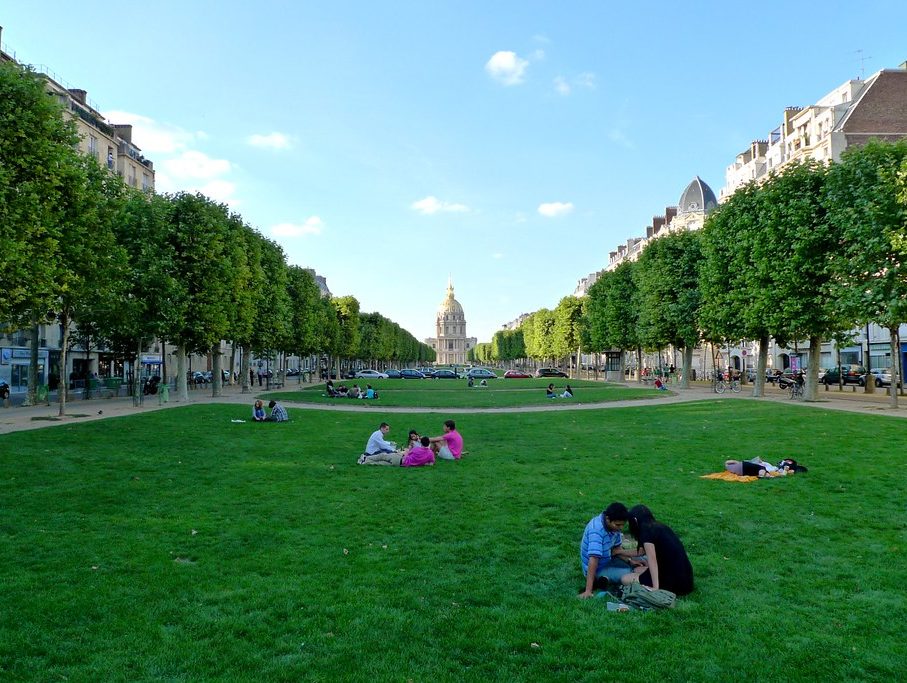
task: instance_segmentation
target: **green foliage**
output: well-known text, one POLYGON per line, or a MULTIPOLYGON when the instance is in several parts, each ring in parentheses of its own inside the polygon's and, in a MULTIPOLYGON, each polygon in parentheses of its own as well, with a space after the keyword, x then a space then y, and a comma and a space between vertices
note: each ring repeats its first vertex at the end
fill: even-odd
POLYGON ((589 349, 596 352, 603 352, 610 349, 629 350, 639 346, 638 328, 639 316, 638 294, 634 274, 635 262, 626 261, 618 266, 614 271, 604 272, 590 288, 586 298, 584 311, 585 323, 589 338, 589 349))
POLYGON ((64 118, 61 108, 46 92, 43 79, 30 70, 8 62, 0 61, 0 246, 0 271, 3 275, 3 295, 0 299, 0 320, 28 323, 38 311, 42 318, 45 311, 56 308, 60 290, 59 279, 64 258, 60 248, 65 219, 65 195, 73 191, 72 182, 79 183, 75 170, 78 166, 77 137, 74 125, 64 118))
POLYGON ((907 250, 904 245, 907 232, 907 196, 899 195, 904 177, 902 169, 907 168, 907 139, 894 143, 871 141, 863 147, 850 148, 843 155, 840 163, 833 164, 828 172, 823 203, 839 247, 832 252, 834 273, 833 298, 839 306, 845 308, 849 318, 859 323, 875 322, 885 327, 896 328, 907 319, 907 250))
POLYGON ((638 331, 642 345, 650 349, 659 349, 671 345, 678 348, 690 348, 696 345, 700 338, 698 315, 700 301, 698 268, 701 257, 699 232, 677 232, 660 237, 649 243, 638 260, 634 273, 638 289, 639 319, 638 331))
POLYGON ((581 343, 583 322, 582 313, 582 301, 574 296, 567 296, 562 298, 554 311, 553 335, 550 345, 554 356, 560 358, 568 357, 577 351, 581 343))

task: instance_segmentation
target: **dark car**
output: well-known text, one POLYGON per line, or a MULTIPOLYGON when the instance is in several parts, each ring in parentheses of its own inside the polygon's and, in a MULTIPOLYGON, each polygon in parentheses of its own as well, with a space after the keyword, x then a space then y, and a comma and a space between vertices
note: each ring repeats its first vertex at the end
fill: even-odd
POLYGON ((458 379, 457 373, 455 371, 448 369, 436 369, 432 374, 432 378, 437 379, 458 379))
POLYGON ((822 383, 827 386, 840 384, 843 377, 843 384, 852 384, 861 385, 863 381, 863 377, 866 373, 865 369, 862 365, 851 364, 851 365, 834 368, 829 369, 822 378, 822 383))
POLYGON ((420 371, 415 369, 408 368, 400 371, 400 375, 402 379, 423 379, 427 376, 420 371))
POLYGON ((554 377, 567 378, 568 374, 565 372, 556 368, 539 368, 536 372, 536 377, 554 377))
POLYGON ((401 378, 401 371, 394 369, 389 369, 384 371, 388 378, 399 379, 401 378))

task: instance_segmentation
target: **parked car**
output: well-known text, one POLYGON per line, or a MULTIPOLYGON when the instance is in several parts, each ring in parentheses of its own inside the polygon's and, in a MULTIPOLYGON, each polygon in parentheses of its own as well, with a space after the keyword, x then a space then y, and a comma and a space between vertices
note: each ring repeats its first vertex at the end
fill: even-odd
POLYGON ((408 368, 400 370, 400 374, 402 379, 425 379, 425 374, 415 369, 408 368))
POLYGON ((561 370, 556 368, 539 368, 536 372, 536 377, 556 377, 567 378, 568 374, 561 370))
POLYGON ((288 368, 285 374, 286 377, 290 377, 297 376, 300 374, 300 370, 297 368, 288 368))
POLYGON ((467 378, 471 378, 475 380, 490 379, 496 379, 497 375, 492 371, 486 368, 471 368, 467 373, 467 378))
POLYGON ((517 370, 509 370, 504 373, 504 378, 531 378, 531 375, 525 372, 517 370))
POLYGON ((390 369, 385 371, 389 378, 396 379, 401 379, 401 371, 394 369, 390 369))
MULTIPOLYGON (((891 385, 892 381, 892 377, 891 368, 874 369, 869 371, 869 374, 872 374, 875 379, 875 387, 887 387, 891 385)), ((865 386, 866 374, 861 379, 860 386, 865 386)))
POLYGON ((372 369, 363 369, 355 372, 353 379, 388 379, 388 374, 372 369))
POLYGON ((457 373, 450 369, 438 369, 433 372, 432 377, 434 379, 458 379, 457 373))
POLYGON ((843 384, 857 384, 862 386, 861 380, 866 373, 866 369, 862 366, 854 364, 851 365, 828 369, 822 379, 822 383, 827 386, 839 384, 843 377, 843 384))

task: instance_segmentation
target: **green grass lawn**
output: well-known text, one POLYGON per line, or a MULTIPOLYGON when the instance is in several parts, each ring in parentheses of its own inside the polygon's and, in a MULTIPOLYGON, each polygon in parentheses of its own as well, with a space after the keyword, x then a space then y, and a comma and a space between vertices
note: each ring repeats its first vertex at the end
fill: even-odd
MULTIPOLYGON (((580 404, 639 399, 657 399, 667 394, 650 387, 629 387, 618 384, 581 380, 551 379, 490 380, 487 387, 468 387, 465 380, 377 380, 370 382, 380 395, 376 401, 328 398, 323 384, 298 390, 266 393, 260 396, 265 399, 273 398, 285 402, 299 402, 332 405, 351 405, 380 411, 381 406, 435 408, 443 407, 464 408, 480 408, 561 405, 568 403, 580 404), (554 383, 560 394, 568 382, 574 390, 574 397, 569 399, 547 399, 545 389, 549 383, 554 383)), ((342 383, 349 387, 358 381, 350 380, 342 383)), ((359 382, 360 387, 366 387, 366 382, 359 382)))
POLYGON ((402 441, 409 428, 437 434, 443 415, 293 411, 288 424, 230 423, 246 414, 245 406, 203 405, 5 435, 0 446, 0 680, 166 680, 615 681, 896 680, 903 675, 907 528, 903 491, 907 422, 747 400, 705 402, 592 411, 457 416, 470 456, 419 469, 356 466, 355 460, 380 418, 392 423, 391 437, 402 441), (608 613, 602 600, 577 601, 582 584, 577 547, 586 522, 612 500, 647 504, 684 539, 695 569, 697 589, 669 612, 608 613), (704 480, 699 475, 721 469, 724 459, 758 456, 774 461, 790 456, 811 467, 809 474, 746 485, 704 480))

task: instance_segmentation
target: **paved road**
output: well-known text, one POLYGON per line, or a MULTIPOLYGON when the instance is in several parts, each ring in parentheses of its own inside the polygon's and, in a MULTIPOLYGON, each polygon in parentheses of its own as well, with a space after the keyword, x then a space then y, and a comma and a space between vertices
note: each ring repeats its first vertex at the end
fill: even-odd
MULTIPOLYGON (((696 383, 690 390, 678 390, 657 396, 651 400, 643 399, 597 403, 554 402, 539 406, 500 408, 439 408, 381 407, 370 404, 369 409, 373 412, 377 409, 385 413, 434 413, 455 414, 591 410, 631 407, 645 408, 654 406, 707 400, 756 400, 776 402, 787 405, 907 418, 907 397, 900 397, 900 406, 895 409, 889 408, 887 394, 879 391, 869 395, 848 389, 844 391, 820 389, 818 402, 791 402, 786 394, 774 387, 767 387, 765 398, 753 399, 751 395, 752 387, 747 387, 739 394, 715 395, 708 383, 696 383)), ((212 398, 210 387, 189 391, 189 402, 178 402, 172 392, 170 403, 161 404, 157 396, 145 397, 143 406, 135 407, 131 398, 94 398, 90 399, 74 398, 67 403, 68 416, 57 420, 58 408, 56 404, 27 407, 0 407, 0 435, 11 432, 134 414, 201 403, 221 403, 251 406, 254 396, 265 390, 254 386, 252 393, 242 394, 239 386, 226 386, 222 397, 212 398)), ((339 402, 332 405, 293 403, 291 409, 349 411, 363 410, 363 406, 352 401, 347 403, 339 402)), ((282 391, 290 391, 310 385, 292 383, 282 391)))

